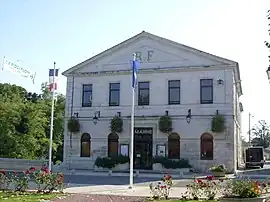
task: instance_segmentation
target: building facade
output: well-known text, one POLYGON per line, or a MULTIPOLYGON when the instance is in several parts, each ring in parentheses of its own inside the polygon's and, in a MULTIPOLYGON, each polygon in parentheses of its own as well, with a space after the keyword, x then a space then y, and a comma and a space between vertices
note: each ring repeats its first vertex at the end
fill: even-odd
POLYGON ((63 73, 67 78, 64 147, 64 164, 70 169, 93 169, 96 157, 110 156, 114 154, 129 155, 131 127, 131 110, 132 96, 131 81, 132 77, 131 64, 132 56, 135 52, 140 64, 135 100, 135 126, 134 130, 135 138, 134 149, 136 169, 152 169, 151 159, 155 156, 163 155, 173 159, 188 159, 193 168, 204 171, 214 164, 225 164, 230 171, 234 171, 242 161, 241 140, 240 136, 241 130, 241 112, 242 106, 238 99, 242 94, 240 75, 238 63, 233 61, 212 55, 198 50, 143 31, 139 34, 85 61, 67 70, 63 73), (211 122, 217 113, 225 118, 225 130, 221 132, 212 132, 211 122), (160 131, 159 123, 160 116, 168 115, 172 121, 172 130, 169 134, 160 131), (120 116, 123 121, 123 130, 118 133, 111 133, 110 127, 111 121, 114 116, 120 116), (80 124, 80 132, 70 133, 67 128, 67 123, 70 118, 75 116, 80 124))

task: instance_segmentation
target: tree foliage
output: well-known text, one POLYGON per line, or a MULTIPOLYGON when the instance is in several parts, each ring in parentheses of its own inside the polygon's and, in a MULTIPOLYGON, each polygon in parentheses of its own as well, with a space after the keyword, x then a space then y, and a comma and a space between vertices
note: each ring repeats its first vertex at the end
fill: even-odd
POLYGON ((264 120, 260 120, 252 129, 252 131, 251 129, 253 137, 252 140, 252 144, 255 146, 263 146, 264 148, 269 147, 270 143, 270 126, 264 120))
MULTIPOLYGON (((49 146, 51 106, 52 103, 51 96, 47 88, 47 84, 43 83, 40 94, 28 92, 23 88, 19 86, 7 84, 0 84, 0 140, 0 157, 18 158, 35 159, 48 158, 49 146)), ((58 95, 55 104, 54 122, 53 145, 53 155, 54 161, 58 160, 62 160, 63 146, 63 134, 64 130, 63 125, 64 119, 65 97, 62 95, 58 95)))

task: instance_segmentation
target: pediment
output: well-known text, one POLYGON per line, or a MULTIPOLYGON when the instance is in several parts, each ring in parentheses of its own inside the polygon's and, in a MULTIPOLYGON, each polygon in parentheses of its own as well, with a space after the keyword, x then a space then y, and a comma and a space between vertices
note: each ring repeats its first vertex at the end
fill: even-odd
POLYGON ((140 69, 162 68, 179 67, 213 66, 217 65, 236 64, 235 62, 209 54, 181 44, 150 34, 146 32, 142 32, 142 33, 131 38, 111 48, 68 70, 63 73, 65 75, 80 72, 86 73, 90 72, 107 71, 127 70, 131 69, 130 64, 134 53, 136 53, 137 57, 141 62, 140 69))

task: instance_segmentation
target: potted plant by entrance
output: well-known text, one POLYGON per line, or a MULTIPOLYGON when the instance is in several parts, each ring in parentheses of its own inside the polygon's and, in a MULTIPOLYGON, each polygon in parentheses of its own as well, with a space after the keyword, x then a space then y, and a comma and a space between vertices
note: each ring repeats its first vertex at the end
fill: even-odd
POLYGON ((171 132, 172 130, 172 120, 170 116, 166 115, 162 116, 159 119, 159 130, 164 133, 168 133, 167 134, 171 132))
POLYGON ((226 169, 225 165, 221 164, 219 165, 213 166, 209 169, 214 177, 225 177, 226 169))
POLYGON ((80 124, 78 119, 73 117, 68 120, 67 128, 68 126, 68 131, 72 133, 76 133, 80 131, 80 124))
POLYGON ((211 127, 212 131, 218 133, 224 132, 225 128, 225 117, 221 115, 218 114, 216 115, 212 118, 211 127))
POLYGON ((228 180, 225 185, 223 189, 222 198, 220 198, 220 202, 247 202, 245 201, 252 202, 266 202, 269 198, 269 191, 268 193, 269 185, 268 187, 269 182, 262 182, 262 183, 248 179, 243 179, 239 180, 228 180))

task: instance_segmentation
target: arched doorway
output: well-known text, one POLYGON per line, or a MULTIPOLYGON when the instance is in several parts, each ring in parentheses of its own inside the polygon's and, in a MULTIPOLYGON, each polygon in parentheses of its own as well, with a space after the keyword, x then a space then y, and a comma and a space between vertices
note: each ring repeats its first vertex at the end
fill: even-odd
POLYGON ((200 143, 201 147, 201 160, 213 160, 213 137, 212 135, 208 133, 204 133, 205 134, 202 134, 200 139, 201 145, 200 143))
POLYGON ((118 135, 115 133, 111 133, 110 135, 109 133, 108 140, 108 157, 118 156, 118 154, 119 140, 118 142, 119 138, 118 135))
POLYGON ((81 140, 81 152, 80 156, 83 157, 90 157, 91 145, 91 138, 90 134, 86 133, 84 133, 83 135, 82 133, 81 140))
POLYGON ((176 133, 171 133, 168 137, 168 158, 173 159, 180 159, 180 136, 176 133))

